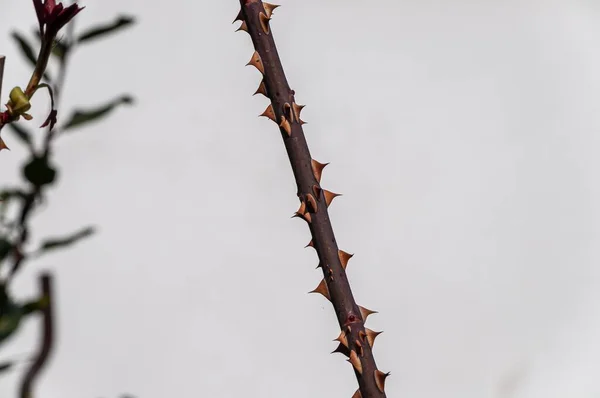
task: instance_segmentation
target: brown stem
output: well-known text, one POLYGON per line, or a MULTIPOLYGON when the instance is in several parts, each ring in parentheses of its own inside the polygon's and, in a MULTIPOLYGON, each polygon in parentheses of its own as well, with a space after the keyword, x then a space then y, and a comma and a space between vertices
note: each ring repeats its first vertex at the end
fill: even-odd
POLYGON ((377 370, 370 343, 374 338, 373 332, 365 328, 364 319, 369 313, 356 304, 345 271, 347 254, 339 250, 337 245, 327 209, 328 203, 331 199, 331 193, 322 189, 319 182, 322 167, 314 166, 304 134, 299 114, 301 109, 295 102, 295 92, 289 88, 275 44, 269 22, 273 6, 258 0, 240 0, 241 12, 238 17, 243 23, 242 28, 250 34, 256 52, 251 61, 264 76, 261 86, 270 100, 272 108, 266 112, 277 121, 291 164, 296 181, 301 205, 297 215, 307 221, 312 237, 312 245, 316 249, 324 276, 325 286, 319 292, 332 301, 342 333, 339 339, 341 344, 337 351, 347 355, 353 367, 360 387, 354 397, 371 398, 385 398, 384 381, 387 375, 377 370))
POLYGON ((52 40, 42 39, 42 42, 34 71, 24 92, 27 97, 31 98, 37 87, 40 83, 45 71, 51 54, 52 48, 52 40))
POLYGON ((40 279, 41 298, 42 296, 44 303, 41 313, 43 318, 42 331, 42 335, 40 345, 40 349, 35 359, 26 372, 21 383, 19 395, 20 398, 31 398, 34 384, 40 372, 43 368, 52 350, 54 341, 53 305, 54 297, 52 287, 52 277, 48 274, 41 274, 40 279))
MULTIPOLYGON (((60 100, 62 99, 62 92, 65 86, 66 74, 68 66, 68 62, 71 52, 76 44, 74 37, 74 19, 67 26, 67 31, 65 39, 67 44, 65 47, 63 55, 60 61, 56 82, 54 86, 54 97, 56 109, 59 109, 60 100)), ((49 156, 52 142, 59 132, 56 127, 52 128, 48 127, 44 140, 44 148, 43 150, 44 156, 49 156)))
POLYGON ((5 61, 5 56, 1 55, 0 56, 0 98, 1 100, 2 90, 3 76, 5 61))

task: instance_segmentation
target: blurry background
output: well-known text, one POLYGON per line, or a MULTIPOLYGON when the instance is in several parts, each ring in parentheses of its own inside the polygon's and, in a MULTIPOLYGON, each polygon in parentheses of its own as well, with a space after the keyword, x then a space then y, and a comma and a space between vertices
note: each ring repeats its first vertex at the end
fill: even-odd
MULTIPOLYGON (((449 1, 417 0, 344 1, 284 0, 271 24, 289 82, 304 110, 305 130, 314 159, 332 163, 324 170, 323 186, 343 195, 329 209, 341 249, 356 254, 347 268, 358 303, 381 313, 369 318, 367 327, 385 331, 374 346, 379 368, 393 372, 387 384, 388 397, 449 398, 584 398, 600 396, 600 211, 600 23, 600 3, 590 0, 449 1)), ((75 30, 111 20, 119 13, 135 14, 139 22, 123 34, 77 50, 71 60, 61 109, 91 105, 125 91, 136 95, 136 106, 117 110, 109 119, 57 140, 56 159, 61 171, 59 184, 48 192, 49 203, 33 224, 33 238, 71 232, 89 223, 99 226, 97 236, 28 265, 15 281, 14 290, 25 297, 35 293, 35 275, 44 268, 56 272, 59 338, 55 353, 37 387, 39 398, 109 398, 126 392, 140 398, 187 397, 350 397, 357 387, 351 367, 340 354, 329 355, 339 331, 331 305, 319 295, 306 295, 321 279, 314 250, 302 248, 311 238, 304 222, 289 217, 299 207, 291 171, 277 126, 259 115, 269 102, 262 96, 251 97, 261 79, 256 69, 244 66, 254 51, 249 36, 230 24, 240 8, 236 0, 213 2, 107 0, 80 2, 87 7, 75 20, 75 30)), ((7 55, 3 102, 12 86, 25 85, 31 71, 9 36, 13 29, 30 32, 37 22, 31 1, 1 0, 0 53, 7 55)), ((2 184, 16 182, 25 151, 9 131, 2 134, 12 151, 1 152, 2 184)), ((36 344, 37 326, 33 319, 0 353, 0 358, 30 353, 36 344)), ((0 377, 0 397, 14 396, 20 371, 0 377)), ((47 113, 41 94, 34 102, 35 127, 47 113)))

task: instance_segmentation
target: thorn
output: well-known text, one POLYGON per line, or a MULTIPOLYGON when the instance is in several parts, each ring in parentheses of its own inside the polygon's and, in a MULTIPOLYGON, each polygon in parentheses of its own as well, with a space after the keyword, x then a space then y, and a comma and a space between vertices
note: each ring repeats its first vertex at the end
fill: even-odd
POLYGON ((341 330, 340 335, 335 339, 332 341, 337 341, 347 348, 348 348, 348 344, 346 335, 345 331, 341 330))
POLYGON ((350 254, 342 250, 338 250, 338 256, 339 258, 343 269, 345 270, 347 266, 349 259, 353 257, 354 255, 355 254, 350 254))
POLYGON ((320 183, 323 169, 330 163, 327 163, 323 164, 313 159, 311 159, 311 164, 313 172, 314 175, 316 180, 320 183))
POLYGON ((294 218, 296 217, 301 218, 308 223, 310 223, 312 222, 312 218, 310 214, 311 213, 306 213, 302 214, 298 213, 296 213, 290 218, 294 218))
POLYGON ((268 97, 265 83, 263 78, 257 90, 256 91, 253 95, 260 94, 265 95, 263 96, 268 97))
POLYGON ((265 34, 269 34, 270 30, 269 21, 270 21, 270 17, 261 12, 260 14, 259 12, 259 18, 260 24, 262 29, 265 34))
POLYGON ((279 126, 279 127, 283 128, 288 135, 289 136, 291 136, 291 126, 287 119, 282 115, 281 118, 281 122, 279 126))
POLYGON ((390 372, 386 373, 382 372, 381 371, 376 369, 374 372, 375 379, 378 390, 383 393, 384 392, 385 380, 390 374, 390 372))
POLYGON ((356 391, 351 398, 362 398, 362 393, 361 395, 360 389, 357 389, 356 391))
POLYGON ((337 348, 333 351, 332 350, 331 354, 336 353, 340 353, 346 356, 347 357, 349 357, 350 353, 350 350, 342 344, 340 343, 337 348))
POLYGON ((316 213, 318 208, 317 202, 313 195, 311 194, 307 194, 307 199, 313 213, 316 213))
POLYGON ((264 76, 264 67, 260 56, 258 52, 256 51, 255 51, 251 59, 246 65, 246 66, 250 65, 255 66, 264 76))
POLYGON ((232 24, 239 20, 239 21, 243 21, 243 18, 242 11, 240 8, 240 10, 236 17, 232 23, 232 24))
POLYGON ((362 365, 359 358, 357 354, 354 350, 351 350, 348 362, 350 362, 359 374, 362 374, 362 365))
POLYGON ((296 211, 292 217, 292 218, 297 217, 299 217, 303 219, 309 223, 311 223, 311 215, 306 210, 306 204, 303 200, 298 210, 296 211))
POLYGON ((377 311, 373 311, 359 305, 359 307, 358 305, 362 318, 363 318, 363 322, 366 322, 368 316, 375 313, 379 313, 377 311))
POLYGON ((0 151, 4 149, 10 150, 10 149, 3 140, 4 139, 0 138, 0 151))
POLYGON ((306 211, 306 203, 303 201, 302 201, 299 208, 296 212, 296 214, 301 215, 303 215, 306 211))
POLYGON ((305 105, 299 105, 295 102, 292 104, 294 113, 296 119, 301 125, 304 124, 306 123, 300 119, 300 114, 305 105))
POLYGON ((383 333, 382 331, 378 332, 376 332, 370 329, 366 328, 365 328, 367 340, 371 348, 373 347, 375 339, 379 334, 383 333))
POLYGON ((326 190, 323 190, 327 206, 328 207, 329 207, 333 199, 338 196, 341 196, 341 194, 334 193, 330 191, 326 190))
POLYGON ((273 121, 276 122, 276 117, 273 108, 274 107, 270 104, 260 116, 259 114, 259 118, 261 116, 267 117, 273 121))
POLYGON ((235 32, 242 30, 248 32, 248 28, 247 25, 245 21, 242 21, 242 24, 240 26, 235 32))
POLYGON ((324 279, 322 279, 318 286, 312 291, 308 293, 319 293, 323 295, 324 297, 330 301, 331 301, 327 286, 324 279))
POLYGON ((359 356, 360 354, 360 358, 361 357, 365 356, 363 354, 363 350, 362 345, 359 340, 355 340, 355 346, 358 347, 358 351, 360 351, 359 356))
POLYGON ((273 13, 274 9, 275 9, 281 5, 272 4, 264 2, 263 1, 263 6, 266 13, 266 16, 270 19, 273 13))
POLYGON ((304 248, 310 247, 314 248, 314 244, 312 238, 311 240, 304 248))
POLYGON ((294 121, 294 115, 292 112, 292 108, 290 104, 286 102, 283 106, 284 110, 284 114, 286 118, 292 122, 294 121))
POLYGON ((300 105, 294 102, 292 106, 293 106, 294 112, 295 114, 297 119, 301 118, 300 117, 300 114, 302 110, 306 105, 300 105))

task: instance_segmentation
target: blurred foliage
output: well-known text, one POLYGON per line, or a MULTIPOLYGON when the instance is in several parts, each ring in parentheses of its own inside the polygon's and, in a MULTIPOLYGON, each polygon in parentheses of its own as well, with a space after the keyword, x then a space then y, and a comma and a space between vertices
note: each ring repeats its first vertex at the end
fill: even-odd
MULTIPOLYGON (((32 67, 35 67, 37 60, 37 56, 33 49, 33 47, 27 40, 23 35, 16 31, 12 31, 12 37, 17 43, 22 54, 26 60, 30 63, 32 67)), ((45 71, 43 76, 46 81, 50 81, 49 74, 45 71)))
MULTIPOLYGON (((46 128, 42 140, 34 139, 39 133, 35 131, 30 122, 23 120, 11 123, 7 127, 17 141, 25 146, 29 155, 22 168, 23 186, 0 189, 0 348, 18 332, 23 321, 30 315, 38 313, 44 306, 46 301, 40 297, 27 301, 15 300, 10 291, 10 286, 13 276, 21 267, 22 263, 51 251, 68 248, 79 241, 92 235, 95 231, 94 227, 88 226, 66 236, 41 239, 35 252, 24 252, 29 234, 29 220, 33 209, 43 201, 45 190, 57 183, 60 168, 52 159, 52 145, 57 137, 62 137, 64 131, 72 132, 82 127, 103 121, 120 105, 133 103, 133 97, 128 94, 121 94, 112 99, 86 109, 76 107, 65 122, 46 128), (7 219, 7 208, 12 206, 18 210, 11 219, 7 219), (35 146, 43 141, 41 148, 35 146), (13 267, 5 267, 11 263, 13 267)), ((97 40, 125 30, 136 22, 130 15, 119 15, 113 20, 86 29, 77 37, 71 29, 68 34, 53 43, 51 63, 57 63, 58 77, 64 72, 68 56, 80 45, 88 45, 97 40)), ((10 34, 17 48, 32 70, 36 63, 41 44, 41 34, 36 27, 35 32, 36 41, 30 41, 24 34, 14 31, 10 34)), ((16 361, 0 361, 0 376, 14 369, 16 361)), ((62 80, 54 82, 44 73, 44 78, 57 94, 62 92, 62 80)), ((121 398, 133 398, 128 395, 121 398)))
POLYGON ((64 124, 63 130, 69 130, 75 127, 78 127, 106 116, 118 106, 124 104, 132 104, 134 100, 130 95, 122 95, 105 104, 86 110, 76 109, 69 120, 64 124))
POLYGON ((6 361, 1 363, 0 364, 0 374, 9 371, 14 367, 15 363, 12 361, 6 361))
POLYGON ((113 22, 91 28, 86 31, 78 37, 77 42, 80 43, 91 41, 91 40, 101 38, 107 35, 118 31, 129 26, 135 22, 134 18, 130 16, 121 15, 113 22))
POLYGON ((22 55, 30 62, 31 66, 35 67, 37 61, 37 57, 32 47, 28 42, 26 38, 17 31, 13 31, 12 34, 13 39, 16 41, 20 48, 22 55))
POLYGON ((95 227, 86 227, 68 236, 61 238, 53 238, 45 240, 42 244, 39 250, 40 252, 72 245, 81 239, 91 236, 95 231, 95 227))
POLYGON ((34 152, 33 144, 31 136, 32 136, 31 132, 24 127, 19 124, 15 122, 8 125, 8 128, 11 129, 16 136, 18 138, 27 146, 30 152, 34 152))

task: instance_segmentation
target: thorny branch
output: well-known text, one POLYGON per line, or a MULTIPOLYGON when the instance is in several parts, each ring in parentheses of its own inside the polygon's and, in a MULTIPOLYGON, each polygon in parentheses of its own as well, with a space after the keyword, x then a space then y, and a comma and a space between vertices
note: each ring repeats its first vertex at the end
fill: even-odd
POLYGON ((345 271, 346 266, 352 255, 338 249, 327 208, 338 194, 323 189, 320 184, 322 170, 327 165, 312 159, 303 131, 300 115, 303 105, 298 105, 295 100, 295 93, 289 86, 276 48, 270 23, 273 11, 278 6, 257 0, 240 0, 241 10, 236 19, 242 22, 240 29, 250 34, 255 51, 248 65, 254 65, 264 77, 255 94, 260 93, 270 99, 271 103, 261 115, 269 118, 278 124, 288 154, 297 185, 300 207, 294 215, 307 221, 312 237, 309 245, 316 250, 324 277, 320 284, 313 292, 319 293, 332 302, 342 332, 337 339, 339 346, 334 352, 339 352, 347 356, 353 367, 359 386, 353 398, 386 398, 384 390, 385 380, 389 373, 384 373, 378 370, 372 352, 372 346, 375 338, 379 333, 365 327, 364 323, 368 315, 374 312, 356 304, 345 271))

